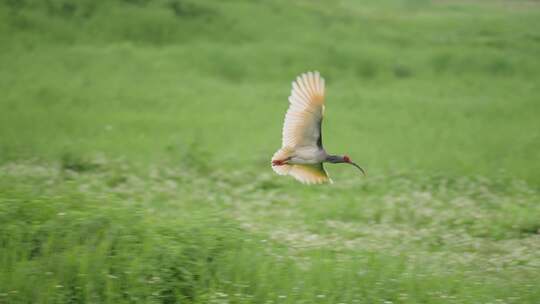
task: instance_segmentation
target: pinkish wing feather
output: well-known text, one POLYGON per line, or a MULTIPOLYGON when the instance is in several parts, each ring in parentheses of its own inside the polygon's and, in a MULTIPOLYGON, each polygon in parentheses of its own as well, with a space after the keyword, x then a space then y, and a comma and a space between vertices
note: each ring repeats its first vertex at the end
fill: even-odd
POLYGON ((325 91, 323 79, 318 72, 308 72, 298 77, 292 85, 292 90, 289 99, 290 105, 285 117, 282 134, 282 146, 294 148, 304 146, 315 146, 320 133, 320 129, 319 121, 322 119, 324 110, 324 95, 325 91))

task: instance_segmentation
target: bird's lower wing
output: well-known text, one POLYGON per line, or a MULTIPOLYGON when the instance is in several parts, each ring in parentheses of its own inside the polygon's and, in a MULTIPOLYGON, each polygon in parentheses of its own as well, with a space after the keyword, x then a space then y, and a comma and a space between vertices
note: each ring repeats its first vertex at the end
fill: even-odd
POLYGON ((331 179, 324 168, 322 162, 321 164, 307 165, 292 165, 288 174, 292 176, 299 181, 305 184, 313 184, 332 183, 331 179))

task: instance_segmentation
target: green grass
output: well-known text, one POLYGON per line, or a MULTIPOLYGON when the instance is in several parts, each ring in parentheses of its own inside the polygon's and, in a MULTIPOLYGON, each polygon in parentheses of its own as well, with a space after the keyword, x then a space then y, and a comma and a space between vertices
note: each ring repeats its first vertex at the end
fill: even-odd
POLYGON ((538 97, 540 68, 539 6, 531 1, 261 1, 113 0, 0 1, 0 214, 0 303, 527 303, 540 302, 540 267, 540 138, 538 97), (369 171, 365 179, 346 166, 328 166, 336 185, 309 188, 270 172, 269 159, 280 143, 281 126, 292 79, 306 70, 319 70, 327 80, 328 97, 324 129, 325 146, 330 152, 346 153, 369 171))
POLYGON ((122 163, 95 161, 91 170, 76 171, 66 168, 28 163, 13 164, 2 167, 0 179, 0 218, 2 225, 0 260, 0 301, 11 303, 57 302, 164 303, 188 302, 195 303, 368 303, 386 301, 402 303, 473 303, 498 300, 513 303, 534 303, 540 296, 538 271, 539 245, 537 233, 540 210, 537 199, 538 193, 517 182, 503 192, 495 183, 479 180, 431 180, 432 189, 424 189, 428 181, 401 176, 341 185, 336 192, 328 188, 307 193, 269 175, 231 175, 222 171, 203 175, 186 168, 155 168, 146 173, 140 173, 122 163))

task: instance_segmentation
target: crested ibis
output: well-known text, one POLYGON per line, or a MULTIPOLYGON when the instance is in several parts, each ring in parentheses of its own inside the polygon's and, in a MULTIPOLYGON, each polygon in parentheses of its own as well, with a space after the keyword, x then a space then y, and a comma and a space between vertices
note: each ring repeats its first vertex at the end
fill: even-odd
POLYGON ((365 176, 365 171, 346 155, 331 155, 326 152, 322 143, 322 123, 325 107, 324 103, 325 97, 325 82, 318 72, 307 72, 297 77, 296 81, 293 80, 291 94, 289 98, 289 107, 286 113, 282 133, 282 147, 272 156, 272 168, 278 175, 290 175, 302 183, 311 184, 332 183, 331 179, 324 168, 322 163, 344 163, 356 166, 365 176))

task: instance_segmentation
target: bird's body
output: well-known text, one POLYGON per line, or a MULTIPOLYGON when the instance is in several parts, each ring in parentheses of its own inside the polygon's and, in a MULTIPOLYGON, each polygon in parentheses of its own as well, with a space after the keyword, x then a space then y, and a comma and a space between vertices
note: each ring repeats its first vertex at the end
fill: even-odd
POLYGON ((298 147, 290 157, 291 157, 288 162, 290 164, 314 164, 324 162, 324 161, 328 155, 324 149, 317 147, 303 146, 305 147, 298 147))
POLYGON ((354 163, 346 156, 330 155, 324 150, 322 142, 322 123, 324 112, 325 82, 318 72, 308 72, 298 77, 292 84, 292 90, 289 99, 290 105, 285 117, 282 135, 282 147, 272 156, 272 167, 275 172, 281 175, 290 175, 303 183, 311 184, 328 183, 333 183, 323 166, 323 162, 338 163, 348 163, 354 165, 364 172, 359 166, 354 163))

